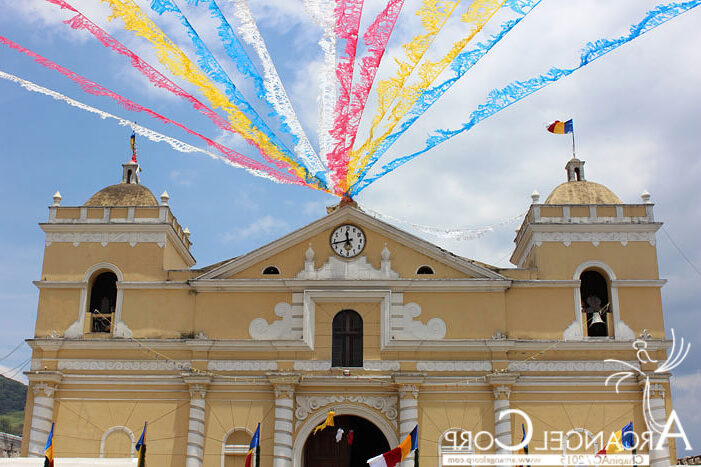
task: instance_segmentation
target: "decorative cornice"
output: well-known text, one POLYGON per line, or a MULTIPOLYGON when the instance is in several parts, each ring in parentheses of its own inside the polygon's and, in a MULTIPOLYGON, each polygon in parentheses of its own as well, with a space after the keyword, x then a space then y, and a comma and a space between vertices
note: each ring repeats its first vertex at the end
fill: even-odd
POLYGON ((208 362, 207 369, 214 371, 273 371, 278 369, 277 360, 213 360, 208 362))
POLYGON ((512 280, 500 279, 387 279, 339 280, 326 280, 322 281, 301 279, 195 279, 187 282, 198 292, 242 291, 263 291, 302 292, 309 289, 321 290, 352 289, 390 289, 394 292, 408 292, 412 291, 431 292, 497 292, 507 290, 512 284, 512 280))
POLYGON ((295 391, 295 386, 291 384, 276 384, 273 386, 276 399, 293 399, 295 391))
POLYGON ((103 360, 81 359, 73 359, 69 360, 63 359, 58 360, 58 370, 65 370, 102 371, 106 370, 115 371, 165 371, 182 370, 191 367, 191 362, 186 360, 178 361, 150 360, 103 360))
POLYGON ((421 371, 448 372, 465 372, 486 371, 490 371, 492 367, 491 363, 487 361, 416 361, 416 370, 421 371))
POLYGON ((331 360, 296 360, 293 365, 294 370, 307 371, 326 371, 331 369, 331 360))
POLYGON ((352 395, 330 395, 308 396, 299 395, 295 398, 297 407, 295 411, 295 416, 298 422, 305 420, 310 414, 325 406, 335 403, 341 403, 348 402, 362 404, 370 407, 380 412, 388 420, 396 426, 397 414, 397 398, 394 396, 374 396, 352 395))
POLYGON ((504 385, 498 385, 493 387, 493 395, 495 400, 510 400, 511 390, 510 386, 504 385))
MULTIPOLYGON (((528 362, 509 362, 508 368, 512 371, 558 372, 596 372, 625 370, 631 370, 626 366, 615 362, 593 361, 530 361, 528 362)), ((640 367, 638 361, 630 361, 629 364, 639 369, 640 367)))
POLYGON ((305 268, 297 274, 296 279, 319 280, 362 280, 385 279, 395 279, 399 278, 399 274, 389 269, 375 269, 367 260, 367 256, 362 256, 354 260, 347 261, 343 261, 331 255, 327 262, 322 265, 319 269, 309 271, 305 268))
POLYGON ((416 384, 401 384, 398 388, 399 399, 405 399, 409 398, 418 399, 419 391, 419 386, 416 384))
POLYGON ((52 398, 54 394, 56 387, 52 384, 48 384, 45 382, 34 383, 30 386, 33 391, 35 397, 42 396, 42 392, 44 397, 52 398))

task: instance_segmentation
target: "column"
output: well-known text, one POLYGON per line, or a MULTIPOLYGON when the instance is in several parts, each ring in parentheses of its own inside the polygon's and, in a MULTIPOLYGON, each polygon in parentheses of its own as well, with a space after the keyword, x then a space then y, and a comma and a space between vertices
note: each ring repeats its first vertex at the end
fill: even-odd
MULTIPOLYGON (((506 414, 501 417, 503 411, 510 408, 510 398, 512 386, 518 379, 518 374, 503 373, 496 375, 489 376, 487 378, 492 390, 494 399, 493 401, 494 423, 495 421, 494 437, 505 446, 512 446, 512 433, 511 414, 506 414)), ((495 454, 515 454, 510 451, 495 445, 495 454)), ((505 464, 500 464, 499 467, 509 467, 505 464)))
POLYGON ((41 381, 32 384, 31 388, 34 394, 28 452, 28 457, 44 457, 44 449, 50 431, 53 418, 55 384, 51 382, 41 381))
POLYGON ((184 380, 189 385, 190 399, 190 403, 186 455, 186 467, 202 467, 203 463, 205 432, 206 400, 207 387, 210 381, 209 377, 189 377, 184 380))
POLYGON ((292 437, 293 429, 294 400, 295 384, 278 384, 274 383, 273 385, 275 396, 275 418, 273 446, 273 467, 292 467, 293 461, 293 441, 292 437))
MULTIPOLYGON (((418 422, 418 407, 419 383, 423 381, 423 377, 418 380, 401 377, 395 377, 395 382, 398 382, 399 412, 399 442, 401 443, 411 432, 418 422)), ((409 467, 413 466, 413 455, 409 455, 405 461, 399 464, 402 467, 409 467)))
MULTIPOLYGON (((667 417, 665 403, 665 387, 661 384, 650 384, 649 397, 649 404, 651 415, 655 422, 662 425, 666 423, 667 417)), ((661 449, 654 449, 660 438, 660 434, 648 427, 651 434, 650 438, 649 455, 650 467, 670 466, 668 442, 665 440, 661 449)))

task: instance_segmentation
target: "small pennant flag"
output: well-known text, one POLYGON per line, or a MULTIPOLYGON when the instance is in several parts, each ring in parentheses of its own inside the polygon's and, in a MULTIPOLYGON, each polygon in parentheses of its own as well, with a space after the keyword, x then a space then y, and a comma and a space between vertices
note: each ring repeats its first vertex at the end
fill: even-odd
POLYGON ((135 133, 133 130, 130 139, 130 144, 132 153, 132 157, 131 161, 133 162, 137 162, 136 148, 135 133))
POLYGON ((336 434, 335 439, 337 443, 339 443, 343 437, 344 431, 343 429, 339 427, 336 434))
POLYGON ((259 422, 256 430, 249 445, 249 450, 246 457, 245 462, 245 467, 251 467, 251 463, 253 456, 254 452, 256 452, 259 447, 260 433, 260 424, 259 422))
POLYGON ((50 431, 45 447, 44 451, 45 457, 44 467, 54 467, 54 459, 53 440, 54 424, 53 422, 50 431))
POLYGON ((145 422, 143 431, 139 439, 135 445, 135 449, 138 454, 138 462, 137 467, 146 467, 145 457, 146 453, 146 448, 145 439, 147 427, 147 422, 145 422))
POLYGON ((328 427, 333 427, 334 425, 334 412, 329 410, 326 420, 322 423, 314 428, 313 433, 314 434, 315 434, 319 431, 321 431, 328 427))
POLYGON ((354 437, 354 432, 352 429, 348 431, 347 438, 347 444, 350 446, 352 446, 354 437))
POLYGON ((571 119, 564 122, 557 120, 549 125, 548 124, 547 130, 552 133, 557 134, 564 134, 573 133, 573 120, 571 119))

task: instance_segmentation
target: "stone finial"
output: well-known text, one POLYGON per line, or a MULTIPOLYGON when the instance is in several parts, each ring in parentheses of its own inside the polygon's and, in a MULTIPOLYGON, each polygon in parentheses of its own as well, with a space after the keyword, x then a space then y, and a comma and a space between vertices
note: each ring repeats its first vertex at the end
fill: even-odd
POLYGON ((163 206, 168 206, 168 204, 170 197, 166 190, 165 189, 161 195, 160 194, 161 204, 163 206))
POLYGON ((62 197, 59 191, 57 190, 53 196, 53 206, 60 206, 62 198, 62 197))
POLYGON ((540 193, 536 190, 534 190, 531 194, 530 196, 532 200, 532 204, 538 204, 540 199, 540 193))
POLYGON ((651 204, 651 195, 647 189, 645 189, 641 194, 641 199, 644 205, 645 204, 651 204))
POLYGON ((383 261, 388 261, 390 258, 390 252, 388 248, 387 247, 387 242, 386 244, 385 242, 384 247, 381 253, 381 257, 383 261))
POLYGON ((189 238, 191 234, 191 233, 188 228, 189 227, 185 227, 183 230, 184 235, 189 239, 189 238))
POLYGON ((308 244, 308 248, 305 253, 305 257, 307 261, 311 261, 314 259, 315 253, 313 249, 312 250, 312 246, 311 242, 309 243, 308 244))

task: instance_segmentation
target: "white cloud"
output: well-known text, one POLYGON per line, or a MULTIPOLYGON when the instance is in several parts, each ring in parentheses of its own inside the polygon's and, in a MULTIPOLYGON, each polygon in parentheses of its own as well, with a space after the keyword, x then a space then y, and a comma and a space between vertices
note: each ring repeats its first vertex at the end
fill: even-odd
POLYGON ((0 374, 5 377, 22 383, 26 385, 28 384, 28 379, 22 372, 28 368, 29 362, 25 362, 24 368, 10 367, 0 364, 0 374))
POLYGON ((224 235, 223 241, 228 242, 232 242, 239 241, 253 237, 257 238, 266 238, 273 234, 289 229, 289 224, 283 220, 274 218, 273 216, 268 215, 257 219, 247 226, 245 227, 236 229, 224 235))

